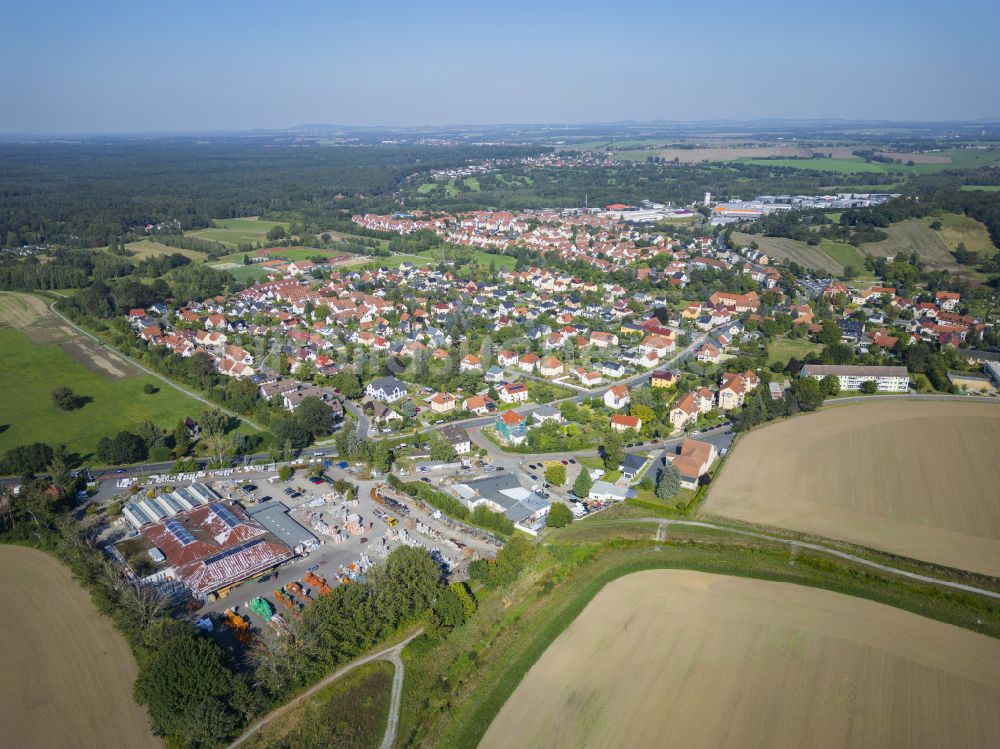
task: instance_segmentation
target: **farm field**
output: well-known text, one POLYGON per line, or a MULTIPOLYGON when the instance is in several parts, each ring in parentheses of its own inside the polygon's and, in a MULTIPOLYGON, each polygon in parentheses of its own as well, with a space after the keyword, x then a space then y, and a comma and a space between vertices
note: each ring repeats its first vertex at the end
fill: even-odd
POLYGON ((87 594, 56 559, 36 549, 0 544, 0 604, 5 614, 0 634, 0 647, 5 655, 0 660, 0 746, 22 749, 53 749, 95 747, 163 747, 162 743, 151 734, 145 710, 133 703, 132 684, 138 671, 126 642, 107 619, 98 615, 87 594))
POLYGON ((994 667, 1000 657, 1000 641, 875 602, 815 588, 684 570, 650 570, 629 575, 607 584, 534 664, 492 722, 479 745, 481 749, 631 746, 636 747, 949 747, 996 746, 1000 739, 1000 675, 994 667))
POLYGON ((703 509, 705 513, 832 538, 946 566, 1000 577, 1000 505, 995 498, 1000 476, 996 447, 1000 442, 1000 404, 874 400, 865 404, 834 407, 759 428, 740 438, 709 491, 703 509))
POLYGON ((393 666, 386 661, 375 661, 355 669, 269 724, 244 745, 250 749, 275 749, 290 747, 297 749, 324 749, 335 746, 339 749, 375 749, 380 745, 388 719, 393 666))
POLYGON ((142 373, 130 364, 80 335, 50 311, 42 299, 30 295, 2 293, 0 297, 0 373, 0 390, 4 395, 4 408, 0 417, 0 453, 16 446, 40 441, 49 443, 60 442, 85 457, 93 451, 99 438, 150 420, 163 428, 170 428, 185 416, 199 414, 205 406, 155 378, 142 373), (51 390, 68 385, 77 395, 92 399, 81 408, 70 412, 60 411, 51 400, 51 390), (158 392, 148 395, 141 392, 147 382, 158 388, 158 392))
POLYGON ((260 220, 256 217, 244 217, 246 218, 214 219, 216 227, 187 232, 188 236, 214 241, 237 247, 241 244, 258 242, 263 241, 268 231, 275 226, 281 226, 287 230, 289 225, 285 222, 277 222, 260 220))

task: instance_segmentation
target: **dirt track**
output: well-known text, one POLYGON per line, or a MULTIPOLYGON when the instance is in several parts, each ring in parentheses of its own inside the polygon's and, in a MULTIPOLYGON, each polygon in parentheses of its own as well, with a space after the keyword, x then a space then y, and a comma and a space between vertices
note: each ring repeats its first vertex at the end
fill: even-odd
POLYGON ((657 570, 633 574, 609 584, 540 658, 494 720, 480 745, 489 749, 551 747, 842 747, 993 747, 1000 743, 1000 641, 873 602, 795 585, 679 570, 657 570))
POLYGON ((741 438, 710 491, 704 509, 707 513, 842 540, 948 566, 1000 577, 1000 502, 996 501, 1000 478, 1000 403, 880 401, 828 409, 763 427, 741 438))
POLYGON ((132 700, 132 686, 137 669, 125 640, 114 630, 109 620, 98 615, 84 590, 73 581, 67 569, 47 554, 28 548, 0 545, 0 604, 3 612, 0 630, 0 746, 21 749, 89 749, 93 747, 132 749, 164 746, 150 732, 146 712, 132 700))

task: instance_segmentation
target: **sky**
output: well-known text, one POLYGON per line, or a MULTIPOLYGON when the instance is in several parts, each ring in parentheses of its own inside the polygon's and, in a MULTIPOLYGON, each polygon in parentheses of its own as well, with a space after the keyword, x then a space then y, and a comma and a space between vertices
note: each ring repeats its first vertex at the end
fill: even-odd
POLYGON ((969 0, 930 3, 923 0, 840 0, 835 3, 713 0, 709 3, 636 0, 629 2, 447 2, 249 1, 221 0, 146 2, 0 0, 0 133, 102 133, 277 129, 304 124, 405 125, 536 123, 589 123, 628 120, 876 119, 933 121, 1000 117, 1000 77, 995 37, 1000 25, 1000 3, 969 0))

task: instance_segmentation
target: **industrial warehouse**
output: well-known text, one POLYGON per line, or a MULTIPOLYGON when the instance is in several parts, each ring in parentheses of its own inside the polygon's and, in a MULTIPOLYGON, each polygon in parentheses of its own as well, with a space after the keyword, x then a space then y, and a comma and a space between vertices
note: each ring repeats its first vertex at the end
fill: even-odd
POLYGON ((164 521, 146 525, 140 532, 162 556, 172 570, 174 578, 184 583, 195 593, 202 596, 214 593, 276 567, 294 556, 293 551, 277 537, 248 516, 237 505, 215 501, 178 514, 164 521))

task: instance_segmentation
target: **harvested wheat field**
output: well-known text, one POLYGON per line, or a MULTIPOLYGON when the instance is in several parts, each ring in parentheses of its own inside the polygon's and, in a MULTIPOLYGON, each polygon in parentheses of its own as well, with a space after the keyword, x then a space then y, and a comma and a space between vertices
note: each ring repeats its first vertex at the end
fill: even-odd
POLYGON ((1000 745, 1000 650, 998 640, 877 603, 819 589, 682 570, 654 570, 633 574, 608 584, 539 659, 499 712, 479 745, 484 749, 579 747, 751 748, 762 747, 894 747, 905 748, 994 747, 1000 745))
POLYGON ((134 703, 131 689, 137 670, 127 643, 93 607, 86 592, 73 580, 68 570, 51 556, 30 548, 0 545, 0 607, 3 611, 0 632, 0 746, 22 749, 103 748, 119 747, 126 749, 163 746, 151 733, 145 711, 134 703))
POLYGON ((943 565, 1000 577, 1000 404, 949 401, 875 400, 866 403, 830 408, 759 428, 739 440, 703 506, 706 513, 824 536, 943 565))

